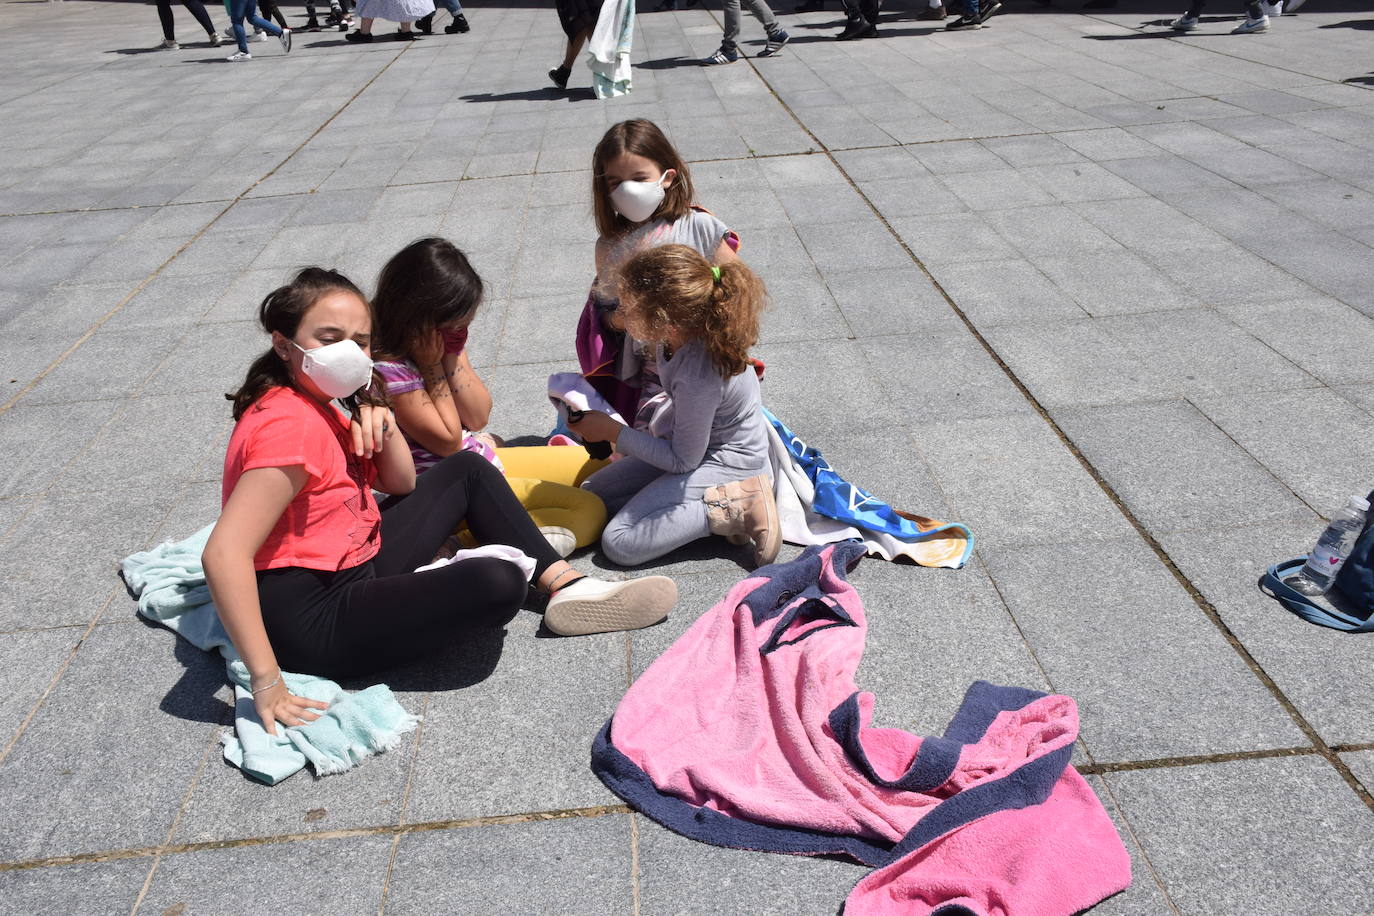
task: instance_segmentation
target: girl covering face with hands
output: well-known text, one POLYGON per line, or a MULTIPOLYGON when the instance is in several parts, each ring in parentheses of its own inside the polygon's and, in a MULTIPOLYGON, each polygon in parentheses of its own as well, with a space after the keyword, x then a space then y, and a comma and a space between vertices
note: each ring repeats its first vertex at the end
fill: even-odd
POLYGON ((262 300, 258 320, 271 336, 272 348, 255 360, 233 400, 236 423, 225 457, 221 514, 202 555, 207 582, 224 627, 249 671, 256 709, 271 734, 277 721, 294 726, 314 719, 323 703, 293 696, 283 686, 279 668, 337 678, 393 665, 452 645, 473 629, 502 626, 516 614, 529 586, 521 567, 496 557, 477 557, 419 572, 458 524, 465 522, 480 543, 513 546, 535 560, 535 584, 551 594, 544 618, 550 630, 567 635, 648 625, 662 618, 677 597, 673 582, 661 576, 608 584, 583 577, 554 554, 490 462, 464 451, 438 462, 417 484, 413 462, 389 410, 370 396, 372 314, 357 286, 335 271, 307 268, 262 300), (332 401, 342 396, 353 404, 351 420, 332 401), (392 494, 379 508, 372 490, 392 494))

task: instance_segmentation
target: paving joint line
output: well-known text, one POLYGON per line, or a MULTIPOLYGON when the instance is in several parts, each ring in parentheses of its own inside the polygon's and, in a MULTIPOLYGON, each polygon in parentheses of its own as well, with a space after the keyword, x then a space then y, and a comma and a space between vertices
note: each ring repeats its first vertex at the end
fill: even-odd
MULTIPOLYGON (((218 734, 221 728, 230 723, 230 707, 226 707, 221 713, 221 721, 211 729, 210 736, 200 762, 187 787, 172 823, 168 828, 165 843, 169 844, 174 836, 186 811, 190 805, 196 789, 215 748, 219 746, 218 734)), ((151 888, 162 859, 162 854, 154 855, 148 872, 130 911, 130 916, 136 916, 151 888)))
POLYGON ((322 132, 387 71, 409 49, 403 48, 281 161, 237 196, 170 256, 112 308, 92 325, 70 346, 21 389, 0 405, 0 416, 4 415, 77 350, 154 280, 185 251, 208 232, 210 228, 260 184, 269 179, 322 132))
POLYGON ((129 848, 0 863, 0 873, 23 871, 80 864, 98 863, 195 852, 277 845, 299 842, 381 836, 400 836, 444 830, 477 828, 580 818, 592 818, 632 813, 628 805, 618 804, 503 815, 342 829, 309 833, 298 833, 129 848))
MULTIPOLYGON (((49 630, 73 628, 84 626, 85 630, 43 692, 34 703, 28 714, 21 722, 10 739, 0 751, 0 767, 4 763, 55 689, 86 641, 98 626, 125 624, 137 622, 143 618, 101 623, 106 613, 121 591, 127 591, 127 585, 119 574, 119 583, 111 588, 109 595, 89 624, 73 624, 61 627, 42 628, 49 630)), ((185 487, 152 528, 154 532, 164 526, 185 499, 185 487)), ((18 528, 17 524, 0 538, 0 546, 18 528)), ((37 498, 20 517, 21 521, 31 512, 39 500, 37 498)))
POLYGON ((893 228, 888 220, 831 152, 776 92, 751 59, 745 58, 751 70, 800 128, 819 144, 830 162, 855 192, 863 199, 879 222, 922 272, 989 356, 1113 504, 1255 676, 1265 687, 1312 744, 1314 750, 1333 766, 1364 805, 1374 812, 1374 794, 1364 787, 1345 763, 1330 747, 1287 695, 1226 623, 1212 603, 1182 570, 1159 542, 1135 515, 1122 498, 1012 369, 901 236, 893 228))
MULTIPOLYGON (((406 816, 419 757, 426 716, 433 691, 426 691, 423 697, 420 714, 412 740, 410 759, 398 812, 397 825, 403 824, 406 816)), ((377 910, 378 916, 384 915, 401 838, 401 834, 396 834, 392 841, 377 910)))
MULTIPOLYGON (((637 837, 636 812, 625 803, 511 814, 370 826, 323 831, 164 844, 5 862, 0 862, 0 873, 200 852, 326 840, 389 836, 399 839, 411 834, 582 818, 592 818, 628 814, 632 816, 632 836, 637 837)), ((1290 747, 1272 749, 1081 765, 1074 766, 1082 774, 1099 776, 1117 773, 1229 762, 1244 760, 1322 756, 1316 747, 1290 747)), ((1340 745, 1342 753, 1374 749, 1374 743, 1359 745, 1340 745)), ((636 854, 632 859, 632 868, 639 868, 636 854)))

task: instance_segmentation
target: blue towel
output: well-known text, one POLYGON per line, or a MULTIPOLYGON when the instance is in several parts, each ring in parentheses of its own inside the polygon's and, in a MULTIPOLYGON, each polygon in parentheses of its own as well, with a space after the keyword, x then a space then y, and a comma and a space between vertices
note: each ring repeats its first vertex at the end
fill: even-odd
POLYGON ((227 673, 235 692, 235 732, 223 736, 224 758, 247 774, 270 785, 291 776, 309 763, 319 776, 344 772, 371 755, 393 748, 420 720, 400 706, 387 686, 378 684, 351 695, 327 678, 281 672, 287 688, 297 696, 326 701, 331 705, 317 720, 303 726, 279 727, 276 737, 266 731, 252 701, 248 671, 236 653, 214 607, 204 577, 201 555, 213 524, 182 541, 163 543, 154 549, 129 556, 121 563, 124 580, 137 599, 138 614, 170 629, 203 651, 218 649, 226 661, 227 673))

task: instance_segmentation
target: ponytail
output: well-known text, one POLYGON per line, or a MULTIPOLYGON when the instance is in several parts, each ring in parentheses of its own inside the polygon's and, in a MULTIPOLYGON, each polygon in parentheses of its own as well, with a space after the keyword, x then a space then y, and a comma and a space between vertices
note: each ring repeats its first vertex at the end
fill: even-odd
POLYGON ((629 259, 619 272, 622 309, 627 308, 655 332, 675 328, 701 340, 716 369, 727 378, 740 374, 750 365, 748 351, 758 338, 760 314, 768 299, 763 281, 743 263, 734 259, 715 267, 693 248, 681 245, 665 245, 646 250, 629 259))
POLYGON ((748 350, 758 339, 760 314, 766 302, 766 290, 760 278, 739 260, 731 260, 711 269, 713 284, 702 328, 701 339, 715 366, 727 378, 742 373, 750 364, 748 350))

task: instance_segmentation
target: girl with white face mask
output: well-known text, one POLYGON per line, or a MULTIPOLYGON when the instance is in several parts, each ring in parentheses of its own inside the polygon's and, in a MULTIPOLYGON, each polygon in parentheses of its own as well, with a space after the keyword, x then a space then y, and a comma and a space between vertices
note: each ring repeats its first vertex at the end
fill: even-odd
POLYGON ((206 579, 222 622, 250 675, 255 706, 267 730, 310 722, 325 704, 293 695, 284 687, 280 670, 339 679, 388 667, 453 646, 481 629, 499 629, 517 613, 531 583, 551 594, 544 617, 550 630, 567 635, 648 625, 662 618, 677 598, 673 581, 660 576, 608 584, 583 577, 558 557, 517 501, 501 474, 486 460, 470 451, 452 455, 431 468, 418 484, 412 457, 389 409, 372 394, 372 313, 358 288, 337 272, 309 267, 264 299, 258 316, 273 345, 253 363, 242 386, 233 394, 235 426, 225 456, 221 514, 202 554, 206 579), (533 560, 532 569, 489 555, 420 571, 461 523, 481 544, 512 546, 533 560), (351 404, 352 419, 334 405, 339 397, 351 404), (391 494, 379 507, 372 491, 391 494))
POLYGON ((616 314, 619 299, 615 278, 618 268, 637 252, 665 244, 686 244, 717 265, 737 260, 738 236, 707 210, 695 205, 691 176, 681 156, 655 124, 643 119, 617 123, 603 136, 593 155, 593 205, 599 237, 595 247, 596 279, 577 329, 577 347, 582 373, 620 414, 642 429, 649 417, 639 417, 640 407, 661 390, 652 349, 625 335, 623 323, 616 314))

